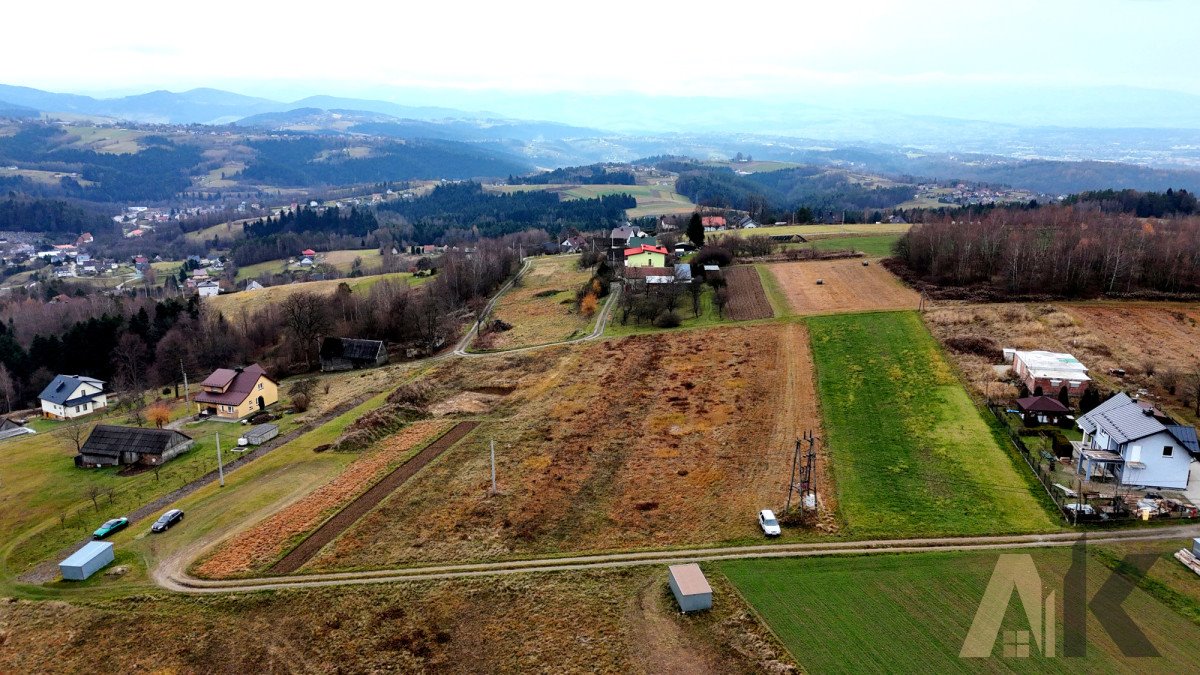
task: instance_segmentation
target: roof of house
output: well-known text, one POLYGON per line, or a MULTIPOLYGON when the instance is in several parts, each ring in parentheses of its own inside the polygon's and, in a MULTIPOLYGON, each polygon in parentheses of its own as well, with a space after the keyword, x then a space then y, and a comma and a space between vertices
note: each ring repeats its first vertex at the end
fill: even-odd
POLYGON ((726 219, 722 216, 702 216, 702 226, 722 226, 726 225, 726 219))
POLYGON ((167 450, 182 442, 192 441, 191 437, 179 431, 168 429, 155 429, 119 426, 115 425, 96 425, 80 450, 80 454, 118 457, 121 452, 132 452, 140 454, 161 455, 167 450))
POLYGON ((200 384, 203 387, 225 388, 237 376, 237 371, 233 369, 218 368, 200 384))
POLYGON ((627 246, 631 248, 637 247, 645 245, 650 246, 658 246, 659 244, 656 237, 652 236, 635 236, 628 239, 627 246))
POLYGON ((683 281, 691 281, 693 278, 691 267, 691 265, 687 263, 678 263, 674 265, 674 273, 676 280, 683 281))
POLYGON ((1088 369, 1071 354, 1042 351, 1014 351, 1014 360, 1018 359, 1023 362, 1034 378, 1066 379, 1078 381, 1089 381, 1090 379, 1086 374, 1088 369))
POLYGON ((1174 424, 1166 424, 1154 415, 1154 408, 1147 408, 1123 393, 1118 393, 1091 411, 1079 417, 1077 421, 1079 427, 1091 435, 1100 429, 1120 445, 1162 432, 1168 432, 1190 451, 1200 453, 1200 446, 1196 439, 1196 430, 1192 427, 1174 424))
POLYGON ((628 248, 624 250, 624 255, 627 257, 640 254, 644 252, 656 253, 664 255, 668 254, 668 250, 664 247, 643 244, 635 248, 628 248))
POLYGON ((1065 413, 1070 412, 1069 408, 1054 397, 1044 396, 1034 396, 1018 399, 1016 402, 1018 408, 1023 411, 1030 412, 1065 413))
POLYGON ((201 392, 195 396, 194 400, 199 403, 205 403, 217 405, 240 405, 249 396, 260 377, 266 377, 265 370, 257 363, 240 370, 218 369, 205 380, 205 386, 222 387, 218 384, 208 384, 210 380, 222 382, 228 372, 233 372, 234 376, 223 393, 201 392))
POLYGON ((68 401, 68 397, 78 389, 81 384, 86 383, 93 384, 103 389, 104 381, 84 376, 74 375, 57 375, 39 395, 39 399, 55 404, 62 405, 82 403, 86 400, 91 400, 92 396, 86 396, 68 401))
POLYGON ((307 256, 312 256, 317 255, 315 251, 311 249, 304 249, 306 250, 302 251, 302 255, 307 256))
POLYGON ((351 360, 374 361, 385 347, 383 342, 379 340, 332 337, 325 337, 321 345, 320 354, 322 359, 339 358, 345 358, 351 360))
POLYGON ((669 571, 679 590, 682 595, 711 594, 712 590, 698 564, 694 563, 671 565, 669 571))
POLYGON ((655 267, 646 266, 642 267, 629 267, 625 269, 625 275, 626 279, 647 279, 651 277, 668 277, 675 278, 675 269, 666 267, 655 267))

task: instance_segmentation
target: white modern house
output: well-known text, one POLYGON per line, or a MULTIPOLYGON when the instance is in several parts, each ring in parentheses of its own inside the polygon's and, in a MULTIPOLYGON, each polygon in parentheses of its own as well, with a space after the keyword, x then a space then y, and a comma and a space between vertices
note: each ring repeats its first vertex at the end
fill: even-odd
POLYGON ((1094 475, 1111 474, 1122 486, 1187 489, 1193 455, 1200 455, 1196 429, 1190 426, 1180 425, 1153 407, 1135 401, 1123 393, 1118 393, 1091 411, 1078 418, 1077 425, 1083 432, 1083 441, 1076 446, 1077 473, 1090 481, 1094 475))
POLYGON ((204 281, 197 284, 197 288, 200 298, 213 297, 219 295, 220 289, 219 283, 215 281, 204 281))
POLYGON ((107 395, 104 390, 105 382, 90 377, 75 375, 57 375, 39 396, 44 417, 55 419, 70 419, 82 416, 103 408, 107 407, 107 395))

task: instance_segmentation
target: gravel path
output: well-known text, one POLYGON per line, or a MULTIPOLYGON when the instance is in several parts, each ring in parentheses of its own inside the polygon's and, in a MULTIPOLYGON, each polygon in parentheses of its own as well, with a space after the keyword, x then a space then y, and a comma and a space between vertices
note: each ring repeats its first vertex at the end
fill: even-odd
POLYGON ((893 554, 936 550, 949 552, 1073 546, 1082 539, 1092 544, 1190 538, 1200 534, 1200 524, 1098 533, 1056 533, 1052 534, 887 540, 798 544, 769 544, 753 546, 704 548, 685 550, 603 554, 561 558, 545 558, 489 563, 443 565, 385 570, 272 577, 244 580, 199 580, 182 573, 156 577, 156 581, 169 590, 193 594, 247 592, 279 589, 367 584, 532 573, 541 573, 755 558, 893 554))

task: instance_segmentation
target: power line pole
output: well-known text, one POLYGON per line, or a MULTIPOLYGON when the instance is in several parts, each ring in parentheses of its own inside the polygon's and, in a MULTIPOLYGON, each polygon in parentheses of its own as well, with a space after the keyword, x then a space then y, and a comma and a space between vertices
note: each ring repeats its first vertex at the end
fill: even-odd
POLYGON ((496 477, 495 450, 494 438, 490 443, 491 476, 491 495, 494 496, 497 494, 496 477))
POLYGON ((190 400, 186 370, 184 367, 182 357, 180 360, 180 366, 183 377, 185 388, 184 392, 185 396, 185 406, 190 410, 190 400))
POLYGON ((225 485, 223 471, 223 467, 220 442, 219 433, 218 431, 216 434, 216 442, 218 466, 219 478, 219 485, 224 488, 225 485))

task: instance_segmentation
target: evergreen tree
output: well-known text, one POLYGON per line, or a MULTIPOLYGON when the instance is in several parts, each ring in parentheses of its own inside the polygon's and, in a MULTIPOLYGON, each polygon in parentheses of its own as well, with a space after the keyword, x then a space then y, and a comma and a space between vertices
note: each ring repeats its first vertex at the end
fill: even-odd
POLYGON ((705 236, 702 218, 698 212, 693 212, 688 222, 686 233, 689 240, 697 247, 702 247, 704 244, 705 236))
POLYGON ((1058 395, 1058 399, 1065 407, 1070 408, 1070 399, 1068 387, 1065 385, 1060 388, 1058 395))

